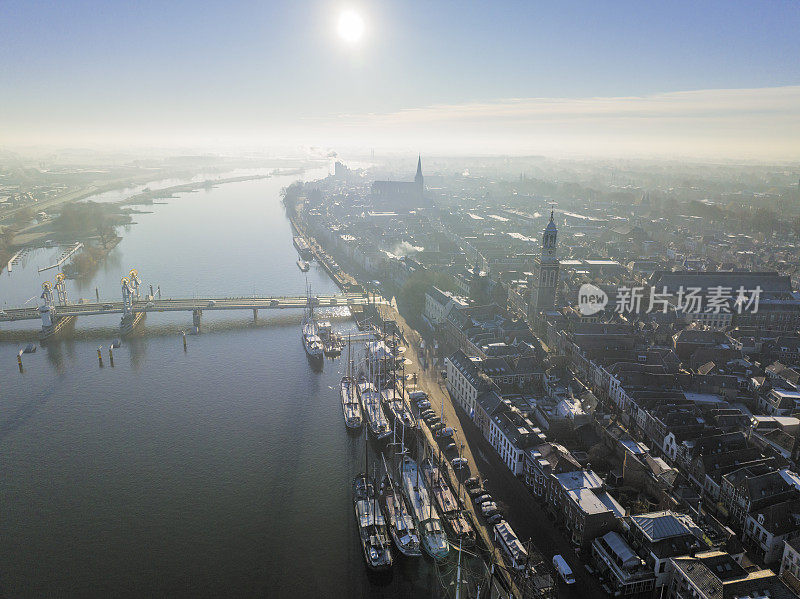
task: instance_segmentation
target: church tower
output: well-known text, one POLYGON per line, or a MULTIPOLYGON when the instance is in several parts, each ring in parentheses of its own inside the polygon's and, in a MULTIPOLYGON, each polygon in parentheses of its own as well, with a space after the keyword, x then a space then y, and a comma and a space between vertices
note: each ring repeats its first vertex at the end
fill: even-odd
POLYGON ((422 173, 421 160, 421 154, 418 158, 418 163, 414 181, 417 187, 418 198, 422 201, 424 194, 424 178, 422 173))
POLYGON ((541 255, 536 259, 529 309, 530 315, 534 316, 544 311, 555 309, 556 295, 559 277, 559 262, 556 255, 557 243, 557 229, 554 219, 554 213, 551 209, 550 220, 543 233, 541 255))

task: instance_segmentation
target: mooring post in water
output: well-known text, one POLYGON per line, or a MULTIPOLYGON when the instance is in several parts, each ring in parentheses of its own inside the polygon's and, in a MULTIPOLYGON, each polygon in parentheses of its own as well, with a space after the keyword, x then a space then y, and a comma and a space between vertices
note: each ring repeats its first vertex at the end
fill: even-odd
POLYGON ((113 346, 109 346, 109 354, 110 366, 113 367, 114 367, 113 351, 113 346))
POLYGON ((23 367, 21 355, 22 355, 22 351, 21 350, 18 354, 17 358, 19 370, 21 374, 23 371, 23 367))
POLYGON ((253 309, 253 318, 254 322, 257 321, 258 310, 257 309, 253 309))
POLYGON ((185 331, 182 331, 183 345, 184 350, 186 353, 187 349, 187 342, 186 335, 185 331))
POLYGON ((103 366, 102 354, 101 351, 102 350, 102 346, 99 346, 97 349, 97 354, 100 368, 101 367, 103 366))

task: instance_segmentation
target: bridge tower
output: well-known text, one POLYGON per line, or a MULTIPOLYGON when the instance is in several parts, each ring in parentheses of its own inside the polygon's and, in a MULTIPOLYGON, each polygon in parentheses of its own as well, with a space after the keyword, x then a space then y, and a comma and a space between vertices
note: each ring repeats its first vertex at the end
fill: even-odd
MULTIPOLYGON (((139 281, 137 275, 134 282, 128 277, 121 278, 122 304, 122 317, 120 323, 120 329, 121 335, 125 335, 131 332, 144 316, 144 312, 134 312, 134 301, 137 297, 139 281)), ((136 271, 131 269, 131 274, 136 275, 136 271)))
POLYGON ((136 269, 131 269, 129 273, 129 285, 134 299, 136 300, 140 299, 140 290, 141 280, 136 269))
POLYGON ((123 309, 123 319, 127 316, 132 315, 133 301, 133 290, 131 286, 131 280, 127 277, 123 277, 121 280, 122 297, 123 309))
POLYGON ((65 282, 66 278, 60 271, 55 278, 55 288, 57 293, 59 305, 63 306, 67 305, 67 292, 65 282))
POLYGON ((46 281, 42 283, 43 292, 40 297, 45 301, 42 307, 46 306, 52 308, 54 307, 53 287, 51 281, 46 281))
MULTIPOLYGON (((55 334, 68 323, 74 320, 74 316, 61 317, 57 313, 53 291, 53 284, 49 281, 45 281, 42 285, 43 291, 40 297, 43 301, 43 305, 39 307, 39 311, 42 323, 42 329, 39 338, 43 341, 55 334)), ((62 292, 58 287, 63 285, 63 280, 57 279, 57 290, 59 294, 59 299, 61 302, 62 292)), ((64 290, 64 298, 61 305, 66 304, 66 294, 64 290)))

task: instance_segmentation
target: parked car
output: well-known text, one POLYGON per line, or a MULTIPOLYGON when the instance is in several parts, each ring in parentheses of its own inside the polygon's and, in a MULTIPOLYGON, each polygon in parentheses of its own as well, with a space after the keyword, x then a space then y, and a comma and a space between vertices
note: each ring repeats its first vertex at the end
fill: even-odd
POLYGON ((487 518, 487 522, 492 525, 496 525, 502 522, 504 519, 502 514, 498 512, 498 513, 495 514, 487 518))
POLYGON ((471 497, 476 498, 487 493, 486 492, 482 487, 475 487, 469 489, 468 492, 471 497))
POLYGON ((479 481, 477 477, 470 477, 463 482, 464 486, 468 488, 471 488, 479 486, 479 481))
POLYGON ((441 422, 436 422, 430 426, 432 433, 433 431, 438 437, 441 430, 442 431, 445 427, 445 425, 441 422))
POLYGON ((485 502, 489 501, 493 501, 491 495, 487 494, 483 494, 483 495, 477 497, 474 501, 475 505, 480 505, 485 502))
POLYGON ((431 404, 428 400, 422 399, 418 404, 418 408, 421 409, 429 409, 431 408, 431 404))
POLYGON ((436 433, 437 437, 452 437, 454 433, 454 431, 451 427, 447 427, 443 426, 436 433))
POLYGON ((481 512, 483 516, 487 518, 494 515, 498 513, 498 509, 497 504, 492 501, 486 501, 481 504, 481 512))
POLYGON ((457 450, 457 445, 453 442, 449 442, 444 448, 444 452, 454 451, 457 450))
POLYGON ((558 554, 553 556, 553 565, 566 584, 574 584, 575 580, 573 572, 562 555, 558 554))
POLYGON ((451 460, 451 462, 454 468, 459 469, 466 467, 468 465, 468 461, 466 458, 460 457, 456 457, 451 460))

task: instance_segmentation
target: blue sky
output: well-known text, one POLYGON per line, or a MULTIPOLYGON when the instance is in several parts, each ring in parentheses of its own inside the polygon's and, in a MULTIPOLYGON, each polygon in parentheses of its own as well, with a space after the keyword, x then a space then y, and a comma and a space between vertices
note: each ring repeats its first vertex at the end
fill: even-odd
MULTIPOLYGON (((303 143, 391 143, 391 139, 370 139, 368 129, 391 138, 397 115, 426 110, 442 115, 441 106, 484 106, 510 99, 557 99, 561 102, 600 98, 670 98, 672 93, 698 90, 788 88, 800 85, 800 1, 651 2, 420 2, 415 0, 339 1, 119 2, 24 2, 0 0, 0 126, 0 143, 75 141, 204 141, 258 138, 273 142, 295 138, 303 143), (366 34, 358 44, 348 46, 336 35, 337 16, 347 8, 363 16, 366 34)), ((785 127, 775 121, 775 98, 759 93, 761 104, 746 109, 754 119, 750 128, 774 135, 798 125, 796 111, 781 106, 785 127), (771 120, 758 127, 766 112, 771 120)), ((476 124, 481 109, 474 110, 469 131, 499 149, 509 133, 491 120, 476 124)), ((585 127, 587 139, 600 143, 614 128, 606 115, 605 128, 585 127)), ((398 143, 413 146, 415 132, 404 129, 398 143)), ((418 130, 422 144, 447 145, 418 130)), ((449 129, 433 126, 439 137, 450 137, 449 129)), ((632 126, 626 105, 619 116, 632 126)), ((579 126, 569 136, 581 138, 579 126)), ((548 128, 547 139, 558 134, 548 128)))

